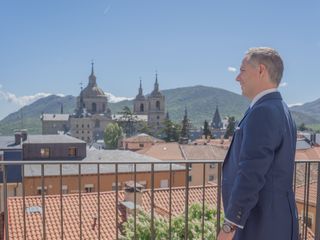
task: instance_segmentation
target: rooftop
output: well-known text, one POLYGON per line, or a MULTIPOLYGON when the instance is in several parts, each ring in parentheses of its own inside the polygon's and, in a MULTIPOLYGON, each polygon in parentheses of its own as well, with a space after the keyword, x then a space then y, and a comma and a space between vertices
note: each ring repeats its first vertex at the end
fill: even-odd
POLYGON ((15 144, 15 140, 14 136, 0 136, 0 150, 9 149, 22 149, 21 145, 19 144, 15 144))
MULTIPOLYGON (((116 209, 116 196, 114 191, 100 193, 100 215, 101 239, 115 239, 116 233, 116 210, 117 208, 119 218, 118 219, 119 225, 125 220, 124 215, 124 210, 120 204, 124 199, 124 191, 119 191, 119 204, 116 209)), ((68 194, 62 196, 63 210, 63 217, 64 239, 79 239, 80 228, 79 227, 79 194, 68 194)), ((84 193, 81 197, 82 234, 84 239, 98 239, 98 220, 97 225, 94 229, 93 227, 94 218, 97 217, 98 205, 98 193, 84 193)), ((60 239, 61 226, 60 205, 60 195, 45 196, 45 203, 46 229, 47 239, 60 239)), ((23 239, 23 197, 12 197, 8 199, 9 231, 10 239, 23 239)), ((42 239, 42 214, 40 210, 30 213, 26 213, 27 239, 42 239)), ((165 217, 169 216, 169 189, 154 189, 154 210, 155 216, 160 216, 165 217)), ((185 187, 179 187, 177 188, 172 188, 172 209, 171 213, 173 216, 183 213, 185 209, 185 187)), ((217 190, 215 185, 207 185, 205 188, 205 204, 216 206, 217 190)), ((198 202, 202 203, 202 197, 203 191, 202 186, 189 187, 189 204, 198 202)), ((147 212, 151 212, 151 191, 147 190, 142 193, 142 201, 141 208, 147 212)), ((41 196, 25 197, 26 210, 32 207, 41 207, 41 196)))
POLYGON ((55 134, 57 135, 28 135, 27 139, 22 143, 25 143, 32 144, 53 143, 59 144, 60 143, 85 143, 85 142, 79 139, 66 135, 59 135, 55 134))
POLYGON ((159 139, 144 133, 143 133, 141 134, 140 134, 130 137, 123 139, 124 142, 137 143, 149 143, 164 142, 163 140, 159 139))
POLYGON ((50 114, 44 113, 43 115, 42 113, 41 119, 44 121, 68 121, 70 116, 69 114, 50 114))
MULTIPOLYGON (((89 149, 87 152, 87 156, 81 162, 86 162, 101 161, 100 169, 100 173, 103 174, 110 173, 115 174, 115 164, 102 164, 104 163, 113 162, 115 161, 119 163, 124 162, 133 162, 143 161, 147 164, 137 164, 136 168, 137 172, 142 172, 151 171, 151 163, 153 162, 158 163, 162 161, 160 160, 149 156, 145 156, 131 151, 121 150, 105 150, 89 149)), ((25 177, 37 176, 41 176, 41 165, 25 165, 25 177)), ((78 175, 78 164, 62 164, 62 175, 78 175)), ((44 173, 47 176, 56 176, 60 174, 60 169, 58 164, 50 164, 50 166, 46 165, 45 164, 44 173)), ((81 174, 97 174, 97 164, 81 164, 81 174)), ((118 164, 118 173, 133 172, 134 167, 133 164, 118 164)), ((169 171, 169 164, 154 164, 154 171, 169 171)), ((172 170, 185 170, 185 167, 176 164, 172 164, 172 170)))
MULTIPOLYGON (((317 183, 318 182, 314 181, 309 184, 309 201, 310 205, 315 207, 316 206, 317 196, 317 183)), ((305 189, 305 185, 301 185, 296 187, 296 200, 299 202, 303 202, 305 194, 304 195, 305 189)))

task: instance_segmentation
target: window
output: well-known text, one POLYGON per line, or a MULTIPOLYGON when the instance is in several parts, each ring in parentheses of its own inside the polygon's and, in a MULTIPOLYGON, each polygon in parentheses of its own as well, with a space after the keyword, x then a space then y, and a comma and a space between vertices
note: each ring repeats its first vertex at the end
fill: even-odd
POLYGON ((40 154, 42 158, 49 158, 50 156, 50 148, 41 148, 40 150, 40 154))
POLYGON ((306 216, 308 217, 304 216, 304 212, 302 212, 302 217, 300 217, 304 219, 304 221, 302 222, 306 223, 307 227, 312 228, 313 220, 313 214, 309 212, 308 216, 306 216))
POLYGON ((78 126, 80 125, 76 124, 76 128, 80 127, 78 126))
MULTIPOLYGON (((37 188, 37 193, 38 195, 42 195, 42 188, 43 187, 39 186, 37 188)), ((43 189, 44 190, 44 194, 47 194, 47 188, 45 185, 43 189)))
POLYGON ((160 182, 160 188, 166 188, 170 185, 168 185, 168 180, 166 179, 162 180, 160 182))
POLYGON ((156 101, 156 109, 159 110, 160 110, 160 101, 156 101))
MULTIPOLYGON (((3 151, 0 151, 0 161, 3 161, 3 151)), ((0 165, 0 172, 4 171, 3 170, 3 165, 0 165)))
POLYGON ((189 170, 193 169, 192 168, 192 164, 190 162, 188 165, 189 170))
POLYGON ((100 126, 100 122, 97 118, 95 121, 95 128, 99 128, 100 126))
POLYGON ((139 147, 144 147, 144 145, 145 144, 141 143, 140 142, 139 147))
POLYGON ((188 177, 189 182, 192 182, 192 176, 190 174, 188 177))
POLYGON ((62 185, 62 194, 67 194, 68 192, 68 186, 66 185, 62 185))
POLYGON ((158 121, 160 118, 158 115, 157 117, 158 121))
POLYGON ((82 128, 84 128, 84 124, 82 124, 82 128))
POLYGON ((97 110, 97 106, 96 103, 92 103, 92 111, 94 114, 97 110))
POLYGON ((75 147, 69 147, 68 150, 68 156, 71 157, 76 157, 77 155, 77 148, 75 147))
POLYGON ((209 181, 214 181, 214 175, 209 175, 209 181))
POLYGON ((90 126, 91 125, 87 124, 87 128, 90 128, 90 126))
POLYGON ((94 190, 94 185, 92 184, 85 184, 84 188, 86 193, 93 192, 94 190))
POLYGON ((144 112, 144 106, 141 102, 140 107, 140 112, 144 112))
POLYGON ((215 168, 215 164, 210 164, 210 168, 212 169, 215 168))

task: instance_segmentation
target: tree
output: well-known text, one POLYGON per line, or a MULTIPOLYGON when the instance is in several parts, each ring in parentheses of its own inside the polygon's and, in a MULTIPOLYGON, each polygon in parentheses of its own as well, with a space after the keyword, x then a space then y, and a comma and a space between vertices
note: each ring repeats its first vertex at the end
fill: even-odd
MULTIPOLYGON (((202 205, 199 203, 194 203, 189 207, 188 222, 188 239, 201 239, 202 235, 202 205)), ((205 204, 204 213, 204 239, 215 240, 216 238, 216 232, 217 220, 216 222, 217 211, 211 207, 205 204)), ((136 239, 151 239, 151 225, 150 227, 151 218, 150 214, 146 213, 142 211, 138 211, 136 217, 136 239)), ((172 217, 171 232, 171 239, 177 240, 180 239, 184 239, 185 233, 185 216, 183 212, 177 216, 172 217)), ((169 239, 169 220, 164 218, 160 218, 155 215, 154 220, 155 239, 169 239)), ((134 217, 135 216, 131 215, 123 226, 123 234, 120 239, 126 240, 132 239, 134 235, 134 217)), ((220 221, 223 222, 223 219, 220 221)))
POLYGON ((224 136, 225 139, 228 139, 231 135, 232 137, 235 130, 235 123, 236 125, 235 117, 232 116, 228 118, 228 123, 225 135, 224 136))
POLYGON ((107 148, 113 149, 117 148, 119 139, 123 136, 123 131, 121 127, 116 123, 111 123, 106 126, 104 136, 104 141, 107 148))
POLYGON ((208 123, 206 119, 204 122, 203 134, 207 140, 208 136, 210 139, 212 137, 211 132, 209 128, 209 124, 208 123))
POLYGON ((165 119, 163 123, 164 128, 162 130, 163 139, 167 142, 175 142, 179 140, 180 130, 181 132, 181 127, 180 125, 173 122, 169 119, 165 119))
POLYGON ((299 131, 305 131, 309 129, 305 126, 305 123, 301 123, 298 128, 299 131))
POLYGON ((134 123, 138 120, 136 115, 133 114, 133 113, 128 106, 124 106, 121 112, 118 113, 123 115, 122 116, 120 119, 120 120, 123 124, 122 123, 125 135, 126 133, 126 136, 133 136, 136 131, 136 127, 135 129, 134 123))
POLYGON ((181 134, 179 135, 183 138, 187 138, 187 139, 189 138, 189 134, 190 122, 187 116, 188 115, 185 115, 183 120, 182 123, 181 134))

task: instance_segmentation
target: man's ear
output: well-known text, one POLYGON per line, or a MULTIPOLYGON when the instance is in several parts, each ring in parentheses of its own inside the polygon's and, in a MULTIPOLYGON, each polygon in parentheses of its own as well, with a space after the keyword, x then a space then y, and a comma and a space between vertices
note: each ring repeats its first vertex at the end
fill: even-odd
POLYGON ((264 74, 266 70, 266 66, 262 64, 259 64, 259 72, 260 74, 264 74))

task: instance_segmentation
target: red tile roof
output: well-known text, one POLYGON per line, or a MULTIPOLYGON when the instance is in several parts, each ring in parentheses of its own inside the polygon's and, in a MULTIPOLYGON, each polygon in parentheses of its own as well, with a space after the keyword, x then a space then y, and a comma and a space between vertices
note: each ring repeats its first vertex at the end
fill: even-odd
POLYGON ((184 160, 183 156, 178 143, 174 142, 170 143, 158 143, 150 147, 151 148, 143 149, 136 152, 138 153, 156 158, 162 160, 184 160))
MULTIPOLYGON (((315 181, 316 182, 311 182, 309 185, 309 201, 310 205, 315 206, 316 206, 317 196, 317 182, 315 181)), ((296 187, 296 200, 302 202, 304 201, 304 195, 305 189, 305 185, 301 185, 296 187)), ((307 195, 306 197, 305 199, 307 199, 307 195)))
POLYGON ((123 142, 134 143, 150 143, 165 142, 165 141, 154 137, 144 133, 127 138, 126 138, 122 140, 123 142))
MULTIPOLYGON (((115 192, 100 192, 100 215, 101 239, 115 239, 116 232, 115 192)), ((64 235, 65 239, 79 239, 80 230, 79 225, 79 201, 78 194, 70 194, 62 196, 63 206, 63 221, 64 235)), ((82 235, 84 239, 98 239, 98 226, 93 230, 94 217, 97 217, 98 205, 98 193, 83 193, 81 197, 82 235)), ((60 225, 60 195, 47 195, 45 199, 46 233, 47 239, 60 239, 60 234, 61 230, 60 225)), ((23 239, 23 197, 11 197, 8 201, 9 227, 9 239, 23 239)), ((26 223, 27 239, 42 239, 42 213, 26 213, 26 223)), ((168 216, 169 212, 169 189, 154 189, 154 212, 160 216, 168 216)), ((177 188, 172 188, 172 215, 176 215, 184 212, 185 202, 185 187, 179 187, 177 188)), ((205 203, 215 206, 217 197, 216 185, 207 185, 205 188, 205 203)), ((202 202, 202 186, 194 186, 189 188, 189 204, 197 202, 202 202)), ((151 200, 151 190, 145 190, 142 196, 142 207, 145 211, 150 212, 151 200)), ((34 206, 41 206, 41 196, 29 196, 25 198, 26 208, 34 206)), ((124 207, 120 204, 118 209, 119 217, 119 223, 124 222, 124 207)), ((119 203, 124 200, 124 192, 119 190, 119 203)), ((96 221, 97 226, 99 221, 96 221)))

